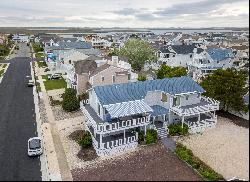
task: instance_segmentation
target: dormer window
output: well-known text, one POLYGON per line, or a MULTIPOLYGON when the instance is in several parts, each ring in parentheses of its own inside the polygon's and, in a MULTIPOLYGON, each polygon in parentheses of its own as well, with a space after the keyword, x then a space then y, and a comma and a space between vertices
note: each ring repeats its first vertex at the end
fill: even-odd
POLYGON ((101 77, 102 82, 104 82, 104 76, 101 77))

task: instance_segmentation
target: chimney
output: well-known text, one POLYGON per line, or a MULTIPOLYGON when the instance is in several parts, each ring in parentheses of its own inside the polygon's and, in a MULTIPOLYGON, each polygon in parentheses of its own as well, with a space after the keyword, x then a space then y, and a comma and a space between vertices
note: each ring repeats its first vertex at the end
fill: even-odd
POLYGON ((118 56, 112 56, 112 65, 117 66, 118 64, 118 56))

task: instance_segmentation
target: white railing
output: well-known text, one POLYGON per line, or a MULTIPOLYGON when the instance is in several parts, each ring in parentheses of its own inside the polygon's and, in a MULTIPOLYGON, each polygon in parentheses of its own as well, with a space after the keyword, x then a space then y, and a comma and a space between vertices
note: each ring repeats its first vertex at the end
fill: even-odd
POLYGON ((209 103, 200 106, 192 107, 192 105, 189 106, 191 107, 187 109, 183 109, 179 106, 170 107, 170 111, 171 111, 179 115, 180 116, 189 116, 212 111, 219 110, 219 102, 211 98, 202 96, 201 99, 209 103))
POLYGON ((85 99, 87 100, 82 100, 83 104, 89 104, 89 99, 85 99))
POLYGON ((107 156, 118 155, 123 153, 129 150, 135 149, 138 146, 137 137, 138 139, 137 135, 135 136, 130 137, 122 139, 119 139, 117 140, 104 143, 98 143, 90 131, 92 138, 92 142, 94 149, 95 149, 98 156, 107 156))
POLYGON ((205 131, 206 129, 210 128, 214 128, 216 126, 217 122, 217 116, 213 117, 215 118, 207 119, 200 121, 197 122, 193 125, 189 124, 192 122, 188 121, 184 121, 185 125, 186 123, 189 129, 188 130, 188 132, 191 134, 201 133, 205 131))
POLYGON ((104 134, 112 132, 119 131, 126 129, 134 128, 135 127, 148 125, 150 122, 150 116, 147 116, 139 118, 128 120, 124 120, 119 122, 111 123, 108 122, 100 123, 97 124, 86 109, 85 108, 81 102, 81 108, 87 120, 85 121, 90 124, 91 124, 95 131, 99 134, 104 134))

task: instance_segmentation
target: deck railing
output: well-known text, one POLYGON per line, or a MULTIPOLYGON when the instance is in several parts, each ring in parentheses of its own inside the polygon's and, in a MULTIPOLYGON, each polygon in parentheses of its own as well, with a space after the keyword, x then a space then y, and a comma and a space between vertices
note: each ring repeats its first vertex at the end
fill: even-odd
POLYGON ((182 107, 178 106, 170 107, 170 111, 171 111, 179 115, 180 116, 189 116, 207 112, 219 110, 219 102, 211 98, 207 97, 201 96, 201 102, 204 101, 208 103, 206 104, 194 107, 191 105, 190 104, 190 108, 184 109, 182 107))
POLYGON ((119 131, 136 127, 148 125, 150 122, 150 116, 148 116, 126 120, 121 121, 112 123, 106 122, 101 123, 97 123, 86 109, 83 104, 84 103, 81 103, 81 107, 82 111, 84 114, 85 115, 87 124, 93 125, 92 126, 97 134, 104 134, 112 132, 119 131))

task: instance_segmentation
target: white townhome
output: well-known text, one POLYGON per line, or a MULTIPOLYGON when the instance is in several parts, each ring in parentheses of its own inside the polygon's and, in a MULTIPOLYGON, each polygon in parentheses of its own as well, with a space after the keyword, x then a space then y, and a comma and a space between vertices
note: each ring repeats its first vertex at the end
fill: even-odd
POLYGON ((157 129, 158 135, 163 138, 167 136, 166 128, 169 124, 179 122, 188 125, 190 133, 202 132, 207 128, 216 126, 217 118, 215 111, 219 109, 219 102, 212 99, 201 96, 205 90, 189 77, 178 77, 176 78, 157 80, 150 80, 143 82, 136 82, 92 87, 89 92, 89 100, 81 102, 81 108, 86 117, 86 125, 92 136, 93 144, 96 151, 99 156, 108 156, 129 150, 137 147, 138 143, 138 135, 135 129, 139 129, 145 132, 149 128, 157 129), (165 135, 161 132, 165 130, 165 135))

